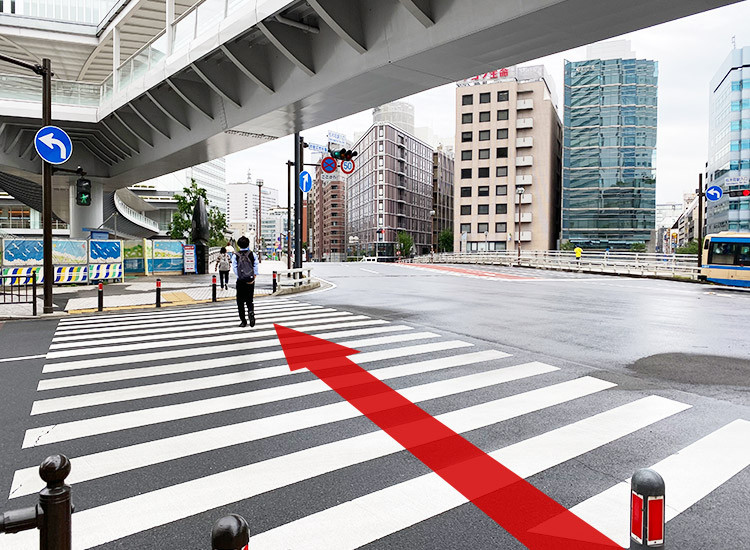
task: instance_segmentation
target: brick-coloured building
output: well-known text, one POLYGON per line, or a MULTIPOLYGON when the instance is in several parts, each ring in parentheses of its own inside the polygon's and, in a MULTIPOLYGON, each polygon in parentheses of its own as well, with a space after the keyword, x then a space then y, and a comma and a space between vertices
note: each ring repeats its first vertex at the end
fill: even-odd
POLYGON ((454 214, 454 156, 452 152, 445 151, 440 145, 433 155, 433 196, 432 209, 434 213, 432 227, 432 247, 436 252, 440 251, 438 238, 442 231, 447 230, 453 232, 454 214))
POLYGON ((307 203, 307 212, 310 225, 304 224, 309 229, 308 240, 309 248, 314 259, 318 261, 344 261, 346 256, 346 236, 345 229, 346 219, 345 214, 346 184, 342 181, 325 182, 321 180, 321 169, 318 165, 307 203))

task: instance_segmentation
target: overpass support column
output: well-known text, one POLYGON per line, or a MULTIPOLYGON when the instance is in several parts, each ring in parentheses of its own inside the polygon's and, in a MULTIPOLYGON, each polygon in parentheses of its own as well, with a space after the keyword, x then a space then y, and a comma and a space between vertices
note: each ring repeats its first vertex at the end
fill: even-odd
POLYGON ((92 181, 91 198, 91 205, 87 206, 78 206, 76 203, 76 178, 72 178, 69 190, 69 204, 70 211, 69 222, 70 234, 71 238, 76 239, 85 238, 89 236, 88 231, 84 232, 82 228, 94 229, 100 227, 104 221, 103 217, 104 191, 102 184, 92 181))
POLYGON ((120 43, 120 30, 118 26, 115 26, 112 33, 113 39, 113 53, 112 62, 113 66, 112 70, 113 84, 113 96, 119 91, 119 78, 118 69, 121 62, 120 43))
POLYGON ((175 17, 175 9, 174 0, 166 0, 165 4, 166 14, 166 25, 167 57, 173 53, 173 38, 174 34, 173 25, 175 17))

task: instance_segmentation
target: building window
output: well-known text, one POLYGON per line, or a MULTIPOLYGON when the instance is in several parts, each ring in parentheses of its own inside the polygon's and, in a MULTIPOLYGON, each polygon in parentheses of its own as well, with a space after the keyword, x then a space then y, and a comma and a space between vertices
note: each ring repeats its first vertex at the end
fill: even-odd
POLYGON ((466 187, 461 187, 460 196, 463 197, 471 197, 472 193, 471 194, 472 188, 469 186, 464 186, 466 187))
POLYGON ((479 112, 479 122, 489 122, 490 120, 490 113, 489 111, 479 112))
POLYGON ((506 196, 507 194, 507 185, 497 185, 496 188, 496 196, 506 196))
POLYGON ((506 166, 498 166, 500 167, 496 167, 496 177, 507 177, 508 173, 508 167, 506 166))
POLYGON ((489 196, 489 186, 479 186, 478 189, 478 196, 489 196))
POLYGON ((487 223, 478 223, 477 228, 477 232, 481 234, 482 233, 487 233, 489 228, 489 224, 487 223))
POLYGON ((471 224, 467 223, 463 224, 460 224, 460 232, 463 233, 470 233, 471 231, 471 224))
POLYGON ((507 214, 507 204, 496 204, 496 214, 507 214))
POLYGON ((496 150, 496 158, 507 158, 508 156, 508 148, 506 147, 498 147, 496 150))
POLYGON ((460 209, 460 214, 463 215, 471 215, 471 205, 462 205, 460 209))
POLYGON ((490 150, 488 149, 480 149, 478 152, 478 158, 481 159, 489 159, 490 157, 490 150))
POLYGON ((462 105, 472 105, 473 103, 473 95, 463 95, 462 98, 462 105))
POLYGON ((497 139, 507 139, 508 137, 508 130, 509 129, 506 128, 502 129, 498 129, 497 132, 497 139))
POLYGON ((470 179, 472 176, 472 169, 470 168, 464 168, 462 169, 461 170, 461 179, 470 179))
POLYGON ((472 160, 472 150, 465 150, 461 152, 461 160, 472 160))
POLYGON ((479 103, 481 104, 486 103, 490 103, 491 97, 490 92, 485 92, 487 93, 480 93, 479 98, 479 103))
POLYGON ((478 205, 478 214, 481 215, 488 215, 489 213, 489 205, 487 204, 482 204, 478 205))
POLYGON ((490 138, 490 131, 488 130, 483 130, 479 132, 479 141, 488 141, 490 138))
POLYGON ((473 122, 473 114, 471 113, 466 113, 462 114, 462 123, 465 124, 469 124, 473 122))
POLYGON ((498 110, 497 113, 497 120, 499 121, 504 120, 508 120, 509 116, 509 111, 507 110, 498 110))
POLYGON ((505 222, 499 222, 495 224, 495 232, 498 233, 505 233, 507 230, 507 223, 505 222))
POLYGON ((462 132, 461 137, 461 141, 464 142, 472 142, 473 138, 472 136, 472 132, 462 132))
POLYGON ((478 168, 478 177, 481 178, 489 178, 489 167, 482 167, 478 168))
POLYGON ((497 95, 497 101, 500 102, 504 102, 509 100, 509 92, 507 91, 499 91, 497 95))

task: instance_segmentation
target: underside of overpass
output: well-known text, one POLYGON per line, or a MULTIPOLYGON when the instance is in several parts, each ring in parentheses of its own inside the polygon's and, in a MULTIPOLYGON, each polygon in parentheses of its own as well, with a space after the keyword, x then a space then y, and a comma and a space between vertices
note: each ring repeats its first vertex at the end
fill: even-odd
MULTIPOLYGON (((0 44, 1 52, 31 61, 48 56, 57 77, 52 121, 70 133, 75 146, 68 166, 83 165, 89 176, 110 191, 325 123, 401 97, 498 68, 522 62, 731 3, 737 0, 526 0, 522 2, 486 0, 204 0, 193 5, 185 1, 121 0, 108 20, 79 34, 27 29, 4 16, 0 21, 0 32, 9 38, 0 44), (174 7, 164 20, 164 4, 174 7)), ((33 145, 34 134, 41 124, 40 102, 31 97, 8 97, 7 88, 0 88, 0 170, 38 180, 41 164, 33 145)))

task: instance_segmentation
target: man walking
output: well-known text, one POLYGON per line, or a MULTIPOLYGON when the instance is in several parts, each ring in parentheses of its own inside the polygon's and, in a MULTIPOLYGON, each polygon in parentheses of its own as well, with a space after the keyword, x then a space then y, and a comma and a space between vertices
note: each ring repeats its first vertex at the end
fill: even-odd
POLYGON ((236 298, 240 320, 240 327, 248 326, 245 313, 245 306, 247 309, 251 328, 255 326, 255 321, 253 300, 255 279, 258 274, 258 259, 250 250, 250 244, 249 240, 246 236, 242 236, 236 241, 239 249, 232 257, 232 265, 234 273, 237 277, 236 290, 236 298))

